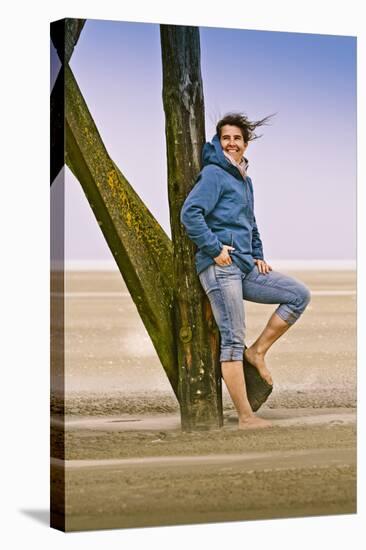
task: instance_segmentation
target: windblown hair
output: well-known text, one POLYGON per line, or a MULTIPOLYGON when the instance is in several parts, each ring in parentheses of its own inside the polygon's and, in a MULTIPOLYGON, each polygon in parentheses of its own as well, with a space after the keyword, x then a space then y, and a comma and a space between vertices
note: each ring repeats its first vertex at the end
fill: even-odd
POLYGON ((264 125, 275 115, 273 114, 268 116, 260 120, 256 121, 251 121, 247 118, 245 114, 232 112, 226 114, 222 119, 217 122, 216 131, 219 137, 221 137, 221 130, 223 126, 228 125, 236 126, 241 129, 245 144, 258 138, 262 135, 256 135, 255 131, 257 127, 264 125))

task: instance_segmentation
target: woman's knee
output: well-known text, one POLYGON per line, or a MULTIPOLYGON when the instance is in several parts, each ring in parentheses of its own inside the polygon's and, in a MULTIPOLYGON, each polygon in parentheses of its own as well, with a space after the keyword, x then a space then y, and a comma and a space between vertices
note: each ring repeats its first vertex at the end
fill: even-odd
POLYGON ((297 305, 303 312, 311 301, 311 293, 308 287, 302 283, 298 285, 297 294, 297 305))

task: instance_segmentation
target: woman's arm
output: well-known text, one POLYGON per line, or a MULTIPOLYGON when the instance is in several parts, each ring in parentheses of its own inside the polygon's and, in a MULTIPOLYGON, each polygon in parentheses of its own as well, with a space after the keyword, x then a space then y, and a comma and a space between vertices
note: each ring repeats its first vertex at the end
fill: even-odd
POLYGON ((200 174, 197 182, 187 197, 182 207, 180 219, 185 228, 190 239, 196 244, 198 248, 206 253, 213 258, 217 257, 221 252, 223 245, 207 225, 205 218, 215 207, 221 195, 222 190, 222 186, 218 175, 214 168, 205 171, 200 174))

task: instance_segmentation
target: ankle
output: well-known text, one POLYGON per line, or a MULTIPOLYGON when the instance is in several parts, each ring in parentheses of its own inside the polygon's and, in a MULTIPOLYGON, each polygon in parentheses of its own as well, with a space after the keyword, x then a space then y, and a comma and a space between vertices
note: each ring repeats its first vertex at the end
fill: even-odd
POLYGON ((250 413, 243 413, 238 415, 238 418, 239 422, 246 422, 250 419, 256 416, 254 414, 253 412, 250 413))
POLYGON ((259 346, 254 345, 249 348, 247 348, 247 350, 249 353, 258 357, 264 358, 265 354, 267 350, 259 345, 259 346))

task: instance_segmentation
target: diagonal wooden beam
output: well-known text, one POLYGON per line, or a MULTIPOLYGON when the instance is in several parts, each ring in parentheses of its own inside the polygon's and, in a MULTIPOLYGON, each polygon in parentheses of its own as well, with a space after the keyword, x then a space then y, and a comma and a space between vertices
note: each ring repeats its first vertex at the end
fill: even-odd
POLYGON ((65 66, 65 102, 66 162, 82 186, 88 200, 130 293, 176 395, 178 394, 178 371, 173 326, 173 258, 171 241, 110 157, 104 145, 72 72, 69 66, 65 66))

